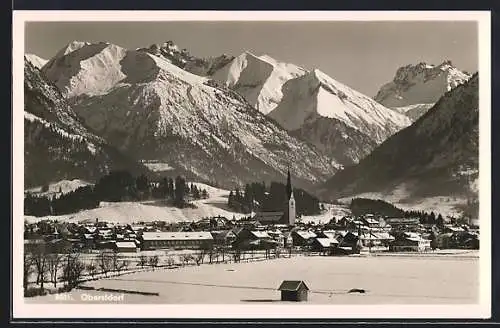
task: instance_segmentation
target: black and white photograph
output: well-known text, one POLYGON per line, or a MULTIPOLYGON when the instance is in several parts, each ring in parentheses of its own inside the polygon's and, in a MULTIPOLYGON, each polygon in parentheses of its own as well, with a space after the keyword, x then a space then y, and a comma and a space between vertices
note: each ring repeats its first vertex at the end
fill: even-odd
POLYGON ((21 316, 148 317, 287 316, 294 317, 406 317, 487 318, 490 314, 490 37, 489 12, 237 12, 159 12, 147 14, 136 12, 40 12, 14 12, 14 96, 13 119, 14 143, 14 269, 13 286, 14 308, 21 316))

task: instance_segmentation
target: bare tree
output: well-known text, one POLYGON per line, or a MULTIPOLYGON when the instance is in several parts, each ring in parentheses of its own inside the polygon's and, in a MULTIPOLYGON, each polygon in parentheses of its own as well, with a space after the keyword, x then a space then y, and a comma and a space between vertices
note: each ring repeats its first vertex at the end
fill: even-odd
POLYGON ((80 254, 78 253, 67 254, 65 261, 63 263, 63 277, 67 284, 70 289, 76 286, 80 280, 83 274, 85 267, 83 263, 79 258, 80 254))
POLYGON ((173 257, 170 256, 166 258, 166 262, 167 266, 173 266, 175 263, 175 261, 173 257))
POLYGON ((32 256, 28 252, 24 252, 24 258, 23 265, 24 263, 23 278, 23 288, 26 289, 28 285, 30 275, 35 271, 33 266, 34 262, 32 256))
POLYGON ((148 257, 145 255, 140 255, 139 260, 139 264, 142 268, 148 264, 148 257))
POLYGON ((119 274, 122 270, 126 270, 129 264, 129 260, 125 259, 117 261, 116 268, 119 274))
POLYGON ((235 263, 239 262, 241 257, 241 253, 240 249, 235 249, 233 253, 233 259, 235 263))
POLYGON ((101 252, 98 257, 98 265, 101 271, 102 274, 103 272, 107 278, 107 273, 111 270, 112 266, 112 259, 110 254, 107 253, 109 252, 101 252))
POLYGON ((201 249, 194 257, 194 260, 198 266, 201 264, 203 264, 203 262, 205 255, 205 250, 201 249))
POLYGON ((50 275, 50 281, 53 283, 54 287, 57 287, 58 273, 62 265, 62 261, 64 257, 63 255, 54 253, 55 254, 48 254, 47 259, 48 271, 50 275))
POLYGON ((154 269, 158 264, 159 260, 159 256, 157 255, 153 255, 155 256, 151 256, 148 261, 150 266, 153 267, 153 271, 154 269))
POLYGON ((185 264, 186 265, 190 264, 189 263, 193 258, 194 257, 190 254, 183 254, 182 256, 181 254, 181 259, 185 264))
POLYGON ((47 250, 45 244, 40 244, 34 250, 32 255, 32 259, 35 267, 35 271, 37 275, 37 281, 36 279, 37 285, 38 283, 43 291, 45 277, 48 270, 47 255, 47 250))
POLYGON ((96 273, 97 273, 97 268, 93 261, 86 266, 86 271, 90 274, 92 278, 94 278, 96 273))

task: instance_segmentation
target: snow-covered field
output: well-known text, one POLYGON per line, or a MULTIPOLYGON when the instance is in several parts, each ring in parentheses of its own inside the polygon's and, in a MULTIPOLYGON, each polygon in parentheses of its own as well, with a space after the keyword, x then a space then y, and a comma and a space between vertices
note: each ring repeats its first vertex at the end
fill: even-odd
POLYGON ((325 208, 325 211, 318 215, 304 216, 299 220, 304 223, 311 222, 315 224, 323 224, 327 223, 334 217, 338 219, 351 214, 351 212, 347 205, 335 205, 326 203, 322 203, 325 208))
POLYGON ((357 198, 380 199, 388 202, 404 210, 420 210, 429 212, 432 211, 440 213, 444 216, 460 216, 461 213, 460 206, 466 203, 467 199, 458 197, 449 197, 439 196, 416 199, 409 199, 410 192, 405 184, 401 184, 394 190, 390 193, 372 192, 359 194, 354 196, 346 197, 338 200, 344 204, 349 204, 353 198, 357 198))
MULTIPOLYGON (((229 191, 213 187, 204 183, 192 182, 197 188, 207 190, 209 197, 208 199, 194 200, 193 203, 197 208, 187 208, 181 209, 167 205, 161 201, 123 202, 110 203, 106 202, 101 202, 100 207, 75 213, 65 215, 40 217, 26 216, 24 217, 27 222, 35 222, 47 219, 73 222, 86 221, 93 221, 97 218, 110 222, 115 222, 124 224, 141 221, 148 222, 159 220, 170 222, 176 222, 195 221, 207 217, 221 216, 231 219, 234 217, 237 219, 251 215, 248 213, 243 214, 235 212, 227 206, 229 191)), ((343 206, 324 204, 326 211, 318 215, 312 216, 303 216, 302 222, 326 223, 334 216, 343 216, 350 213, 349 209, 343 206)), ((191 186, 191 181, 187 183, 191 186)))
MULTIPOLYGON (((246 303, 250 304, 267 303, 280 304, 280 294, 277 288, 283 280, 304 280, 310 289, 307 303, 362 304, 471 304, 478 302, 479 284, 479 258, 473 256, 456 258, 452 256, 385 257, 314 257, 300 256, 258 262, 193 266, 170 270, 162 269, 156 271, 135 273, 84 283, 87 287, 117 289, 154 293, 159 293, 158 296, 141 295, 125 293, 123 303, 180 303, 203 304, 246 303), (364 289, 366 294, 348 293, 352 288, 364 289)), ((104 291, 73 290, 71 294, 74 302, 79 302, 82 294, 103 295, 104 291)), ((53 295, 25 299, 29 302, 42 303, 58 302, 53 295)))
POLYGON ((141 221, 148 222, 158 220, 162 220, 168 222, 178 222, 198 220, 206 217, 223 216, 229 219, 242 217, 249 214, 235 213, 227 207, 227 199, 229 191, 212 187, 208 185, 200 183, 194 183, 199 188, 206 189, 210 198, 192 201, 197 208, 185 208, 181 209, 167 205, 161 201, 125 202, 110 203, 102 202, 100 207, 75 213, 65 215, 40 217, 25 216, 25 220, 29 222, 34 222, 45 219, 70 221, 71 222, 76 222, 89 220, 93 221, 97 218, 110 222, 118 222, 123 224, 141 221))

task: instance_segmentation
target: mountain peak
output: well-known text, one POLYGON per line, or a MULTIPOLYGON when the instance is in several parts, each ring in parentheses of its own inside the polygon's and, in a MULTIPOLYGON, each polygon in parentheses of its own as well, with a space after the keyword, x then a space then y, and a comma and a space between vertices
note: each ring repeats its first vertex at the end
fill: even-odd
POLYGON ((79 49, 91 44, 90 42, 84 41, 73 40, 64 46, 56 55, 56 57, 61 57, 79 49))
POLYGON ((34 54, 24 54, 25 62, 27 61, 37 68, 40 69, 49 61, 45 59, 38 56, 34 54))
POLYGON ((424 62, 403 66, 397 69, 396 73, 392 81, 382 86, 374 99, 385 106, 393 108, 419 104, 430 104, 434 103, 446 92, 467 81, 470 76, 456 68, 448 58, 438 65, 435 65, 424 62))

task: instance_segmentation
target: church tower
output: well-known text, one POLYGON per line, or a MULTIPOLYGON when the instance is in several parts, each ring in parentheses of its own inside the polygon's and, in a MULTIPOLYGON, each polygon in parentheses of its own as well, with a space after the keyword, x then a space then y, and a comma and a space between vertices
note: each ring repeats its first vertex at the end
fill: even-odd
POLYGON ((291 178, 290 171, 288 168, 287 181, 286 189, 287 201, 287 205, 285 213, 286 213, 286 217, 285 219, 287 224, 292 226, 295 224, 296 212, 296 205, 293 193, 293 189, 291 183, 291 178))

